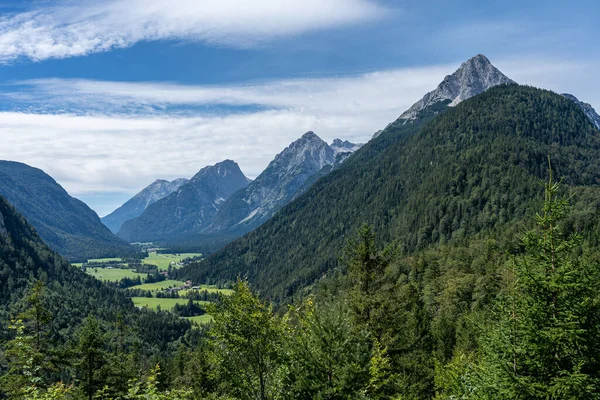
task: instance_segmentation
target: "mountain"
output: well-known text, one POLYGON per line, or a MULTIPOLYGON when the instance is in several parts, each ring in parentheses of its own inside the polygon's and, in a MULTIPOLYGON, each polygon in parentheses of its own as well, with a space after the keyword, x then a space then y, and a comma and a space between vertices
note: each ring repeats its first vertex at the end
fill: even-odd
POLYGON ((142 242, 164 240, 171 237, 198 231, 207 225, 212 219, 226 199, 238 190, 247 186, 250 180, 244 176, 237 163, 229 159, 211 166, 205 167, 175 192, 164 198, 148 206, 140 216, 125 222, 117 235, 130 242, 142 242))
POLYGON ((582 102, 576 97, 570 94, 564 93, 563 96, 575 102, 579 106, 580 106, 586 115, 592 122, 596 128, 600 130, 600 115, 598 115, 594 109, 590 104, 582 102))
POLYGON ((178 190, 182 185, 188 182, 188 179, 180 178, 170 182, 166 180, 156 180, 110 214, 101 219, 104 224, 114 233, 118 232, 125 221, 132 219, 140 215, 148 206, 178 190))
POLYGON ((220 209, 209 226, 203 230, 203 234, 213 234, 221 232, 235 232, 240 235, 257 227, 273 216, 280 209, 298 195, 308 180, 326 167, 344 160, 361 146, 350 142, 337 139, 330 146, 313 132, 309 131, 277 155, 264 171, 251 183, 245 188, 237 192, 228 199, 220 209))
POLYGON ((0 161, 0 195, 4 196, 35 228, 44 241, 53 249, 71 261, 77 261, 95 258, 123 255, 133 251, 130 246, 116 237, 102 223, 96 213, 81 201, 72 197, 52 178, 41 170, 21 163, 6 161, 0 161))
MULTIPOLYGON (((480 54, 463 63, 453 74, 446 76, 436 89, 428 93, 420 100, 413 105, 396 120, 393 124, 404 124, 410 121, 416 120, 421 112, 426 109, 430 108, 437 103, 444 103, 450 106, 454 106, 467 99, 483 92, 495 86, 506 84, 515 84, 515 82, 506 76, 493 65, 486 56, 480 54)), ((377 131, 373 137, 377 137, 383 131, 377 131)))
MULTIPOLYGON (((421 114, 412 124, 391 125, 377 138, 369 142, 343 165, 314 184, 308 191, 285 207, 258 229, 235 241, 203 261, 178 271, 177 276, 190 278, 197 282, 231 279, 241 275, 247 276, 263 294, 279 302, 284 301, 336 268, 345 243, 363 223, 373 225, 382 243, 395 243, 405 255, 434 244, 464 240, 518 226, 524 216, 533 215, 541 200, 537 182, 546 177, 549 155, 555 172, 569 188, 584 187, 597 193, 600 182, 600 134, 576 104, 552 92, 514 85, 503 85, 488 90, 453 107, 421 114)), ((594 195, 589 195, 590 203, 581 208, 591 213, 581 220, 599 218, 600 208, 594 195)))

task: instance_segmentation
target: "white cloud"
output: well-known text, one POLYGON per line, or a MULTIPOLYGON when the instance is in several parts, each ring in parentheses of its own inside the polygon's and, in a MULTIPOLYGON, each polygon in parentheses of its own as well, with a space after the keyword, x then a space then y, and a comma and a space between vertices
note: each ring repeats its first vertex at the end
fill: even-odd
POLYGON ((5 63, 24 57, 37 61, 53 58, 64 58, 128 47, 140 41, 173 40, 199 41, 224 45, 245 47, 274 38, 345 25, 382 17, 386 10, 372 0, 201 0, 124 0, 90 1, 83 0, 79 2, 63 2, 58 5, 0 17, 0 62, 5 63))

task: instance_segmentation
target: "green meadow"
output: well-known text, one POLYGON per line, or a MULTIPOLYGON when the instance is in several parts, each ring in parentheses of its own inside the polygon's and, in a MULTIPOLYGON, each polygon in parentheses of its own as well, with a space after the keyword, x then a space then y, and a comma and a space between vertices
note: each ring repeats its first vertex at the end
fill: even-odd
POLYGON ((191 292, 199 292, 206 291, 210 293, 220 293, 225 295, 229 295, 233 293, 233 289, 220 289, 215 286, 217 285, 200 285, 199 284, 200 288, 199 290, 195 289, 191 289, 183 290, 179 292, 180 296, 184 296, 191 292))
MULTIPOLYGON (((202 255, 201 253, 191 253, 169 254, 162 254, 152 253, 142 260, 142 264, 149 264, 158 266, 159 271, 163 271, 167 270, 171 263, 175 263, 172 268, 178 268, 177 262, 178 263, 187 258, 198 257, 202 255)), ((88 263, 106 263, 114 261, 120 262, 123 259, 119 258, 105 258, 103 259, 92 259, 88 260, 88 263)), ((75 263, 72 265, 80 267, 84 264, 81 263, 75 263)))
POLYGON ((133 271, 128 269, 108 268, 87 268, 86 271, 89 274, 100 280, 113 282, 118 281, 125 278, 132 278, 139 277, 143 278, 147 276, 147 274, 137 273, 133 271))
POLYGON ((147 283, 139 285, 134 286, 130 289, 139 289, 146 290, 154 292, 174 287, 178 287, 183 286, 185 282, 173 280, 167 280, 159 282, 151 283, 147 283))
MULTIPOLYGON (((132 297, 132 300, 136 306, 143 307, 147 307, 156 310, 160 306, 161 309, 165 311, 169 311, 173 309, 177 304, 183 305, 187 304, 189 300, 185 298, 162 298, 132 297)), ((210 304, 210 302, 194 301, 195 304, 199 305, 203 305, 210 304)))
MULTIPOLYGON (((167 270, 171 262, 177 263, 185 259, 203 255, 199 253, 192 253, 170 254, 166 254, 150 253, 142 262, 146 264, 150 264, 158 266, 159 270, 167 270)), ((178 266, 174 264, 173 268, 178 268, 178 266)))
MULTIPOLYGON (((189 300, 184 298, 177 298, 173 299, 169 298, 156 298, 136 297, 132 297, 132 300, 137 307, 146 307, 150 309, 156 310, 159 308, 164 311, 170 311, 178 304, 183 305, 187 304, 189 300)), ((213 320, 212 316, 205 314, 204 315, 191 317, 186 317, 184 318, 200 325, 208 323, 213 320)), ((197 305, 205 305, 210 304, 210 302, 198 301, 193 301, 197 305)))
POLYGON ((204 314, 204 315, 191 317, 187 317, 185 318, 200 325, 206 324, 213 321, 213 317, 208 314, 204 314))

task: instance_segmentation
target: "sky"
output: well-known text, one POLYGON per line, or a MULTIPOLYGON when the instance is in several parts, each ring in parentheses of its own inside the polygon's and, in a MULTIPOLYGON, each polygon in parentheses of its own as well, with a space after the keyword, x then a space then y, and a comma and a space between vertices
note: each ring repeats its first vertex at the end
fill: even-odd
POLYGON ((255 178, 277 154, 309 129, 330 143, 336 137, 363 144, 469 58, 482 52, 494 65, 516 82, 573 94, 600 111, 600 22, 600 4, 594 0, 585 1, 377 0, 131 0, 5 1, 0 2, 0 158, 22 162, 46 171, 72 195, 85 202, 103 217, 156 179, 189 178, 203 167, 227 159, 235 160, 248 177, 255 178))

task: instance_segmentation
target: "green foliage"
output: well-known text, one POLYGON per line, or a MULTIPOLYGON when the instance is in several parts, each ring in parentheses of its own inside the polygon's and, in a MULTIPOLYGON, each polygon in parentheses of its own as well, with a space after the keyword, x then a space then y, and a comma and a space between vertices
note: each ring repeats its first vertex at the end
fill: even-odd
POLYGON ((193 398, 190 390, 168 390, 164 392, 159 391, 157 384, 158 384, 158 377, 160 373, 160 369, 159 365, 156 365, 145 379, 131 384, 130 388, 127 393, 123 398, 125 400, 133 400, 137 399, 142 400, 185 400, 193 398))
POLYGON ((356 330, 352 323, 352 315, 345 301, 316 304, 310 299, 299 309, 292 308, 288 314, 288 348, 290 391, 290 397, 300 399, 354 399, 361 391, 365 390, 369 382, 370 343, 367 332, 363 330, 356 330))
POLYGON ((234 287, 234 293, 229 296, 223 296, 221 304, 210 305, 207 310, 214 318, 214 325, 211 331, 211 341, 215 349, 218 362, 221 367, 220 373, 228 392, 241 399, 258 399, 262 400, 279 398, 279 392, 281 375, 280 366, 282 354, 282 344, 283 332, 281 324, 272 311, 272 305, 265 303, 252 293, 247 282, 239 280, 234 287))

